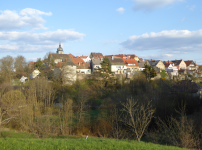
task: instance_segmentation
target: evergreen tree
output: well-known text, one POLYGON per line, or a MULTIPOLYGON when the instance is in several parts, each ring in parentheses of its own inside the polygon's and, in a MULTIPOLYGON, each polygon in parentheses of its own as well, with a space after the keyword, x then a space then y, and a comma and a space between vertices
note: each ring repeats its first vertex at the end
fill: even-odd
POLYGON ((108 79, 111 73, 111 67, 109 59, 106 57, 102 60, 104 61, 101 63, 101 71, 100 69, 103 78, 106 79, 108 79))
POLYGON ((104 61, 101 63, 101 68, 100 73, 101 71, 101 76, 103 79, 105 87, 110 86, 114 79, 112 72, 111 74, 111 67, 109 59, 106 57, 102 60, 104 61))
POLYGON ((145 70, 144 68, 143 72, 145 75, 147 79, 148 80, 149 80, 157 75, 156 74, 156 73, 153 67, 150 65, 145 64, 144 66, 145 70))

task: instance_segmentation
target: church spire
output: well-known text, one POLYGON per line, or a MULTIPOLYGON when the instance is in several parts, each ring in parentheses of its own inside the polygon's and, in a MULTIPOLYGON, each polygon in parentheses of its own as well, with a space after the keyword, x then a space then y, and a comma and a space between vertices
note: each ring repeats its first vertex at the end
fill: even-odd
POLYGON ((61 46, 61 42, 59 42, 59 48, 58 48, 56 53, 59 54, 64 54, 63 48, 61 46))

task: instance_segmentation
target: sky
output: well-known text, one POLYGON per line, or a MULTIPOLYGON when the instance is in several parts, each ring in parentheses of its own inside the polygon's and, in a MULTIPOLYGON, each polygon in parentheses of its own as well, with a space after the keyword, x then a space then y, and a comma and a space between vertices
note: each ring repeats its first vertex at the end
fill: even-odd
POLYGON ((27 61, 36 61, 38 57, 43 59, 46 54, 50 52, 55 54, 60 41, 65 54, 72 54, 76 56, 89 56, 91 52, 99 52, 104 55, 121 54, 134 54, 143 59, 172 60, 176 59, 193 60, 198 64, 202 65, 202 0, 73 0, 36 0, 32 1, 22 0, 7 0, 1 2, 0 9, 0 59, 8 55, 15 57, 19 55, 23 55, 27 61))

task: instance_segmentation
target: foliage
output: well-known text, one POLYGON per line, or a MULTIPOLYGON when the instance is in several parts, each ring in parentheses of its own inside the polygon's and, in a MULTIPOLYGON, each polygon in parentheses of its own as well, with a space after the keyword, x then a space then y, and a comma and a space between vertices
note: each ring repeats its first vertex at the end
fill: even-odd
POLYGON ((111 74, 111 67, 109 59, 106 57, 102 60, 104 61, 101 63, 101 73, 103 73, 103 76, 109 77, 109 74, 111 74))
POLYGON ((104 85, 105 87, 110 86, 112 86, 112 82, 114 81, 114 77, 112 73, 111 72, 111 67, 109 59, 106 57, 102 60, 104 61, 101 63, 101 75, 103 79, 104 85))
POLYGON ((144 66, 145 70, 144 68, 143 72, 148 80, 149 80, 157 75, 156 74, 156 73, 153 67, 150 65, 145 64, 144 66))
POLYGON ((167 74, 166 75, 165 70, 162 70, 160 73, 161 77, 164 78, 168 75, 167 74))
POLYGON ((45 65, 41 59, 39 58, 38 57, 36 64, 35 62, 35 67, 38 69, 43 69, 41 68, 45 67, 45 65))

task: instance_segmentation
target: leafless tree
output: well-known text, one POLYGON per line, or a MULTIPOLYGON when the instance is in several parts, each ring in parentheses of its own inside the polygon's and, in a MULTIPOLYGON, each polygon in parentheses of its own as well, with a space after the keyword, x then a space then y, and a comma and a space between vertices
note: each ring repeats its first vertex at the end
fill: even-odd
POLYGON ((4 58, 0 59, 0 64, 1 78, 3 78, 4 83, 6 81, 11 82, 12 78, 13 80, 14 70, 14 59, 10 56, 5 56, 7 57, 2 57, 4 58))
POLYGON ((15 58, 14 67, 16 70, 16 72, 24 72, 27 65, 26 60, 24 56, 18 55, 20 56, 18 56, 15 58))
POLYGON ((157 123, 161 133, 166 133, 161 135, 166 135, 160 138, 172 145, 187 148, 199 148, 200 150, 200 145, 199 136, 200 132, 201 131, 197 132, 196 127, 193 120, 187 118, 185 111, 185 106, 187 105, 183 105, 182 108, 181 107, 179 111, 175 111, 180 115, 179 118, 169 117, 167 121, 162 121, 160 118, 159 121, 157 123))
POLYGON ((127 103, 122 103, 122 104, 124 108, 123 110, 127 113, 123 122, 130 127, 135 134, 138 141, 140 141, 146 129, 151 121, 152 117, 153 119, 153 115, 155 111, 155 110, 151 104, 151 101, 146 104, 139 104, 137 100, 135 100, 132 98, 128 98, 126 102, 127 103))
POLYGON ((26 104, 26 99, 24 95, 21 91, 15 90, 11 90, 3 95, 0 102, 1 103, 0 108, 0 125, 3 125, 8 123, 9 122, 13 119, 15 119, 20 116, 21 111, 25 108, 27 107, 26 104))

